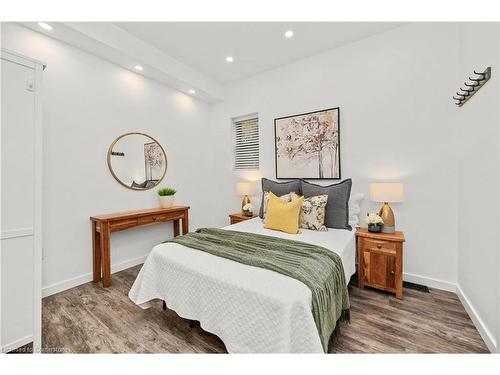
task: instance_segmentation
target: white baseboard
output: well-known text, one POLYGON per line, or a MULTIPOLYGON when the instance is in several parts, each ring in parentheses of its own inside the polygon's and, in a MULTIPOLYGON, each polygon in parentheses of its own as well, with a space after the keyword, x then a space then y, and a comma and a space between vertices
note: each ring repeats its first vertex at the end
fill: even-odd
POLYGON ((468 298, 464 293, 461 288, 457 284, 457 294, 465 309, 475 326, 479 332, 483 340, 491 353, 497 353, 497 344, 495 339, 491 332, 486 328, 486 326, 476 310, 473 306, 468 298))
POLYGON ((31 335, 27 335, 29 336, 24 337, 13 342, 5 345, 0 348, 0 353, 6 353, 12 351, 33 341, 33 336, 31 335))
POLYGON ((407 281, 413 283, 424 285, 428 287, 447 291, 456 293, 457 287, 455 283, 450 282, 438 279, 428 277, 409 273, 403 273, 403 277, 404 281, 407 281))
MULTIPOLYGON (((81 275, 68 279, 46 286, 42 287, 42 298, 55 294, 91 281, 93 280, 93 273, 87 273, 82 275, 81 275)), ((148 255, 144 255, 139 257, 117 263, 111 266, 112 274, 134 266, 144 263, 147 256, 148 255)))

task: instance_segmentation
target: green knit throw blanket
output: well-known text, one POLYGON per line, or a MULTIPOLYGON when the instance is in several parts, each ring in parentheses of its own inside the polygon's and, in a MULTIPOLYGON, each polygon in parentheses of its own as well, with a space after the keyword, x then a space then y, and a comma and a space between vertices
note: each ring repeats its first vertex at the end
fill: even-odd
POLYGON ((176 243, 241 263, 274 271, 293 278, 303 283, 311 289, 313 314, 324 351, 328 352, 328 343, 337 326, 339 320, 349 318, 349 299, 342 262, 340 257, 334 252, 322 247, 302 242, 244 232, 211 228, 202 228, 194 232, 165 241, 176 243))

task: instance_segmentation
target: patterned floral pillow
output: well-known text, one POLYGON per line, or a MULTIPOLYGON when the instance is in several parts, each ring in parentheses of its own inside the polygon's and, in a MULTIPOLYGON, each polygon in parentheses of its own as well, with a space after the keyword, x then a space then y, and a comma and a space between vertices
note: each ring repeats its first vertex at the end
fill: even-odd
MULTIPOLYGON (((327 227, 324 225, 325 221, 325 210, 328 199, 328 195, 320 195, 307 198, 305 198, 301 209, 299 222, 299 226, 303 228, 308 229, 319 231, 328 231, 327 227)), ((295 200, 299 197, 297 194, 292 192, 290 194, 291 200, 295 200)))
MULTIPOLYGON (((265 222, 266 214, 267 212, 267 208, 269 200, 269 192, 265 190, 264 195, 263 214, 263 222, 265 222)), ((299 197, 297 194, 293 193, 289 193, 279 197, 279 198, 288 203, 289 202, 291 202, 292 198, 291 199, 291 194, 293 194, 297 197, 299 197)))

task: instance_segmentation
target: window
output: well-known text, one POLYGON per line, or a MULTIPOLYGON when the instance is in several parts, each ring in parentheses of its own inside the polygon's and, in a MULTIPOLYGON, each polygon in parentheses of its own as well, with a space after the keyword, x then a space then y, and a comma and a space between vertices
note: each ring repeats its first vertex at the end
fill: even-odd
POLYGON ((242 118, 233 119, 233 122, 235 130, 235 169, 239 170, 246 169, 259 169, 259 138, 258 119, 257 115, 253 115, 242 118))

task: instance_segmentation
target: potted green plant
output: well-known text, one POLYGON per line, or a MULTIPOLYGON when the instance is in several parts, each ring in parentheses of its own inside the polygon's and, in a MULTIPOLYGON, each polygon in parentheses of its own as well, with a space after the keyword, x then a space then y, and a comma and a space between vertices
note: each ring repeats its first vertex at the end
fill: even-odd
POLYGON ((167 208, 173 206, 175 194, 176 194, 176 190, 173 188, 169 187, 165 187, 158 190, 158 194, 160 202, 161 207, 163 208, 167 208))
POLYGON ((368 213, 367 216, 366 221, 368 225, 368 231, 371 232, 381 232, 382 229, 384 225, 383 219, 377 214, 375 213, 368 213))

